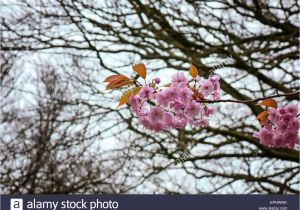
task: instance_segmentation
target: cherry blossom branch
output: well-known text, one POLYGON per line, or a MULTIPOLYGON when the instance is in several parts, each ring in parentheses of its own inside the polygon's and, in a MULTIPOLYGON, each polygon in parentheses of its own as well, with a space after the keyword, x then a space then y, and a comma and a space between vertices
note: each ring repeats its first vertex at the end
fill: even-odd
POLYGON ((262 97, 254 99, 248 100, 235 100, 231 99, 215 100, 197 100, 197 102, 210 103, 228 102, 231 103, 240 103, 249 104, 257 102, 266 99, 271 98, 284 97, 289 97, 299 95, 300 91, 295 91, 297 92, 283 94, 279 94, 266 97, 262 97))

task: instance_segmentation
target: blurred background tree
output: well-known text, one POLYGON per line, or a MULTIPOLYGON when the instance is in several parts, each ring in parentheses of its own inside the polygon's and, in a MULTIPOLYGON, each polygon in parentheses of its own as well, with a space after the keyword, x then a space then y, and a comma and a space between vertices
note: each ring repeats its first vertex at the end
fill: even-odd
MULTIPOLYGON (((188 127, 156 133, 145 130, 130 112, 127 105, 115 110, 120 91, 106 91, 102 82, 111 73, 133 75, 131 64, 143 62, 147 65, 151 79, 158 75, 168 80, 173 71, 187 71, 190 62, 197 66, 201 76, 206 77, 213 73, 221 76, 222 99, 232 98, 244 100, 281 93, 290 93, 299 90, 299 53, 298 49, 299 29, 299 2, 292 0, 231 0, 225 1, 177 0, 53 0, 2 0, 1 5, 1 113, 0 117, 1 161, 1 193, 162 193, 166 194, 255 193, 299 193, 299 154, 296 150, 268 148, 262 145, 252 136, 252 132, 260 127, 254 116, 264 109, 254 104, 214 104, 217 110, 210 122, 210 126, 203 128, 188 127)), ((299 100, 295 97, 277 99, 281 105, 299 100)))

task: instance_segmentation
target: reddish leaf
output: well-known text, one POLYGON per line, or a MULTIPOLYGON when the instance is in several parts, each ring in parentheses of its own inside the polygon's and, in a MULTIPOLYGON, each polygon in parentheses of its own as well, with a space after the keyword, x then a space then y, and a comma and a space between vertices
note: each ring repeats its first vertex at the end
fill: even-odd
POLYGON ((270 99, 265 99, 263 100, 259 103, 260 105, 270 107, 277 108, 277 103, 274 99, 268 98, 270 99))
POLYGON ((122 105, 127 103, 130 95, 136 95, 139 91, 142 88, 140 87, 134 87, 128 90, 123 93, 119 100, 119 104, 118 104, 117 108, 122 105))
POLYGON ((262 112, 258 115, 257 116, 256 118, 262 123, 260 124, 264 124, 268 122, 268 111, 264 111, 262 112))
POLYGON ((129 79, 127 76, 123 75, 112 75, 108 77, 103 81, 106 82, 111 82, 116 80, 120 81, 124 79, 129 79))
POLYGON ((132 67, 135 72, 144 79, 146 78, 146 68, 145 64, 141 63, 139 64, 134 64, 133 67, 132 67))
POLYGON ((135 83, 133 81, 133 80, 126 79, 124 80, 119 81, 117 80, 118 81, 114 81, 110 82, 107 86, 107 89, 113 89, 121 87, 135 83))
POLYGON ((194 78, 196 78, 197 74, 198 76, 198 71, 196 67, 192 64, 190 64, 189 70, 189 74, 194 78))
POLYGON ((128 78, 127 76, 123 75, 112 75, 108 77, 104 80, 104 82, 108 82, 107 87, 107 89, 112 89, 117 88, 131 84, 133 84, 133 80, 128 78))

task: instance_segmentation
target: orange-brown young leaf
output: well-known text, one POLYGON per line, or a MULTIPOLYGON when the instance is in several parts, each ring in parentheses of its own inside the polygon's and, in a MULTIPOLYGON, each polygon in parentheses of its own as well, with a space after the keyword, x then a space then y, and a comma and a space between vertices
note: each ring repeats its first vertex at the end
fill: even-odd
POLYGON ((141 63, 139 64, 134 64, 133 67, 132 67, 135 72, 144 79, 146 78, 146 68, 145 64, 141 63))
POLYGON ((111 82, 116 80, 120 81, 124 79, 129 79, 127 76, 123 75, 112 75, 108 77, 102 82, 111 82))
POLYGON ((262 112, 259 114, 258 114, 256 118, 262 123, 260 124, 266 124, 264 123, 268 122, 268 111, 264 111, 262 112))
POLYGON ((135 83, 133 81, 133 80, 126 79, 124 80, 118 81, 114 81, 110 82, 107 86, 107 89, 113 89, 121 87, 135 83))
POLYGON ((277 103, 274 99, 268 98, 270 99, 265 99, 263 100, 259 103, 260 105, 270 107, 277 108, 277 103))
POLYGON ((198 76, 198 71, 196 67, 192 64, 190 64, 189 70, 189 74, 194 78, 196 78, 197 74, 198 76))
POLYGON ((142 88, 140 87, 134 87, 128 90, 123 93, 119 100, 119 104, 118 104, 117 108, 122 105, 127 103, 130 95, 136 95, 139 91, 142 88))
POLYGON ((104 80, 104 82, 108 82, 107 87, 107 89, 112 89, 117 88, 131 84, 133 84, 133 80, 128 78, 127 76, 123 75, 112 75, 108 77, 104 80))

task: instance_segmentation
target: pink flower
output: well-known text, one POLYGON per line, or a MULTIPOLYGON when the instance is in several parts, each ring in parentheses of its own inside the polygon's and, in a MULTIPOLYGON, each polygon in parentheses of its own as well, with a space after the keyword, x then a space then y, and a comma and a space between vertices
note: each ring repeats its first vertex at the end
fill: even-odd
POLYGON ((139 117, 147 114, 147 109, 146 109, 144 104, 142 103, 141 103, 140 99, 136 98, 138 97, 134 95, 130 95, 128 101, 128 102, 131 106, 132 113, 133 111, 138 117, 139 115, 139 117))
POLYGON ((254 135, 259 138, 261 143, 265 145, 272 145, 273 143, 273 135, 271 131, 267 129, 264 128, 262 129, 258 132, 257 131, 254 135))
POLYGON ((186 107, 185 108, 186 113, 192 117, 197 116, 195 115, 199 114, 201 108, 199 103, 198 103, 194 101, 193 101, 189 103, 188 103, 186 107))
POLYGON ((139 99, 134 95, 130 95, 128 101, 128 102, 131 106, 135 107, 135 108, 139 106, 139 99))
POLYGON ((145 127, 149 129, 150 125, 151 127, 151 122, 147 116, 144 116, 139 118, 139 122, 145 127))
POLYGON ((218 75, 214 75, 214 76, 209 77, 209 81, 213 84, 214 88, 214 90, 218 90, 220 88, 220 84, 219 83, 220 77, 218 75))
POLYGON ((175 118, 174 123, 174 128, 180 128, 185 127, 183 126, 187 123, 186 122, 184 119, 181 119, 175 118))
MULTIPOLYGON (((172 76, 172 82, 170 86, 165 88, 162 92, 158 87, 143 86, 137 95, 133 95, 129 96, 128 102, 131 106, 132 112, 138 116, 140 124, 142 125, 147 129, 158 132, 168 128, 181 128, 187 125, 208 126, 208 119, 200 119, 196 118, 200 113, 207 117, 213 113, 214 109, 209 107, 207 107, 203 110, 200 102, 195 101, 193 96, 195 91, 186 85, 188 81, 183 73, 177 73, 172 76), (149 102, 154 102, 154 106, 149 102)), ((219 99, 219 76, 213 76, 204 81, 200 88, 203 96, 213 95, 214 99, 219 99)), ((152 83, 160 84, 160 78, 155 78, 152 83)), ((290 129, 296 129, 297 125, 294 123, 290 129)), ((199 75, 195 80, 196 82, 200 80, 199 75)))
POLYGON ((297 133, 299 129, 299 120, 296 118, 292 119, 288 124, 288 126, 289 132, 293 133, 297 133))
POLYGON ((185 106, 185 104, 178 100, 176 100, 170 104, 170 107, 176 111, 178 112, 184 110, 185 106))
POLYGON ((161 107, 157 107, 155 106, 151 108, 149 112, 149 119, 153 122, 157 122, 163 120, 165 112, 161 107))
POLYGON ((208 121, 205 119, 202 119, 195 121, 194 124, 199 126, 204 127, 208 125, 208 121))
POLYGON ((158 103, 164 106, 168 106, 169 101, 170 101, 168 96, 166 92, 167 91, 162 91, 156 94, 156 98, 155 98, 158 103))
POLYGON ((185 121, 186 123, 187 121, 188 116, 183 112, 185 111, 178 111, 180 112, 176 112, 176 114, 175 114, 177 119, 180 119, 185 121))
POLYGON ((209 79, 211 82, 215 84, 219 82, 220 78, 218 75, 212 75, 214 76, 210 76, 209 79))
POLYGON ((277 123, 277 129, 281 132, 285 132, 288 128, 288 123, 283 120, 279 120, 277 123))
POLYGON ((169 112, 166 112, 164 116, 164 121, 168 127, 173 127, 175 119, 173 114, 169 112))
POLYGON ((279 111, 280 114, 286 114, 286 110, 285 107, 279 107, 278 111, 279 111))
POLYGON ((138 94, 141 98, 145 99, 149 99, 152 93, 154 93, 154 89, 151 87, 147 86, 143 86, 139 92, 138 94))
POLYGON ((218 91, 215 91, 213 94, 213 100, 219 100, 220 99, 220 95, 218 91))
POLYGON ((165 91, 166 96, 169 101, 172 101, 177 99, 178 93, 178 89, 173 87, 171 87, 166 90, 165 91))
POLYGON ((297 106, 293 105, 288 105, 284 107, 279 107, 278 110, 274 108, 268 108, 268 118, 271 123, 267 123, 260 131, 254 133, 254 137, 258 138, 262 144, 270 146, 281 147, 294 148, 295 144, 299 144, 299 138, 298 133, 300 125, 300 122, 297 117, 297 113, 298 111, 297 106))
POLYGON ((285 137, 286 148, 287 147, 291 149, 294 148, 295 144, 297 144, 298 143, 299 145, 299 138, 297 134, 297 133, 288 132, 285 137))
POLYGON ((143 105, 137 109, 131 109, 134 110, 134 111, 138 117, 146 116, 148 113, 148 109, 145 109, 147 108, 143 105))
POLYGON ((156 131, 159 132, 157 131, 161 131, 166 128, 165 127, 165 126, 163 122, 153 122, 148 118, 150 117, 143 116, 142 118, 141 116, 139 122, 146 128, 150 130, 156 131))
POLYGON ((291 115, 287 113, 283 115, 281 115, 280 119, 287 124, 292 121, 294 117, 291 115))
POLYGON ((156 77, 154 80, 155 83, 158 84, 161 82, 160 78, 156 77))
POLYGON ((200 90, 203 95, 204 96, 206 96, 204 97, 211 95, 209 94, 213 94, 214 90, 214 87, 211 81, 210 80, 206 80, 203 82, 202 83, 200 87, 200 90))
POLYGON ((179 97, 182 102, 186 102, 190 100, 191 100, 191 99, 193 92, 192 90, 186 87, 182 87, 184 88, 179 89, 179 92, 178 93, 179 97))
POLYGON ((297 115, 298 111, 298 107, 297 106, 293 104, 290 104, 286 106, 285 110, 292 115, 297 115))
POLYGON ((207 107, 204 109, 204 114, 205 116, 209 116, 209 115, 213 114, 213 113, 215 110, 215 108, 207 107))
POLYGON ((181 87, 186 85, 188 81, 184 75, 184 73, 180 72, 177 73, 172 76, 172 81, 171 79, 172 86, 181 87))
POLYGON ((274 133, 273 139, 273 143, 269 145, 271 146, 280 147, 283 145, 285 145, 284 138, 284 137, 280 132, 276 132, 277 133, 274 133))
POLYGON ((271 107, 269 108, 268 109, 268 119, 272 122, 277 122, 279 120, 280 116, 280 113, 277 111, 278 110, 272 107, 271 107))
POLYGON ((161 122, 154 122, 156 123, 152 123, 151 130, 158 132, 164 130, 165 129, 165 125, 161 122))

